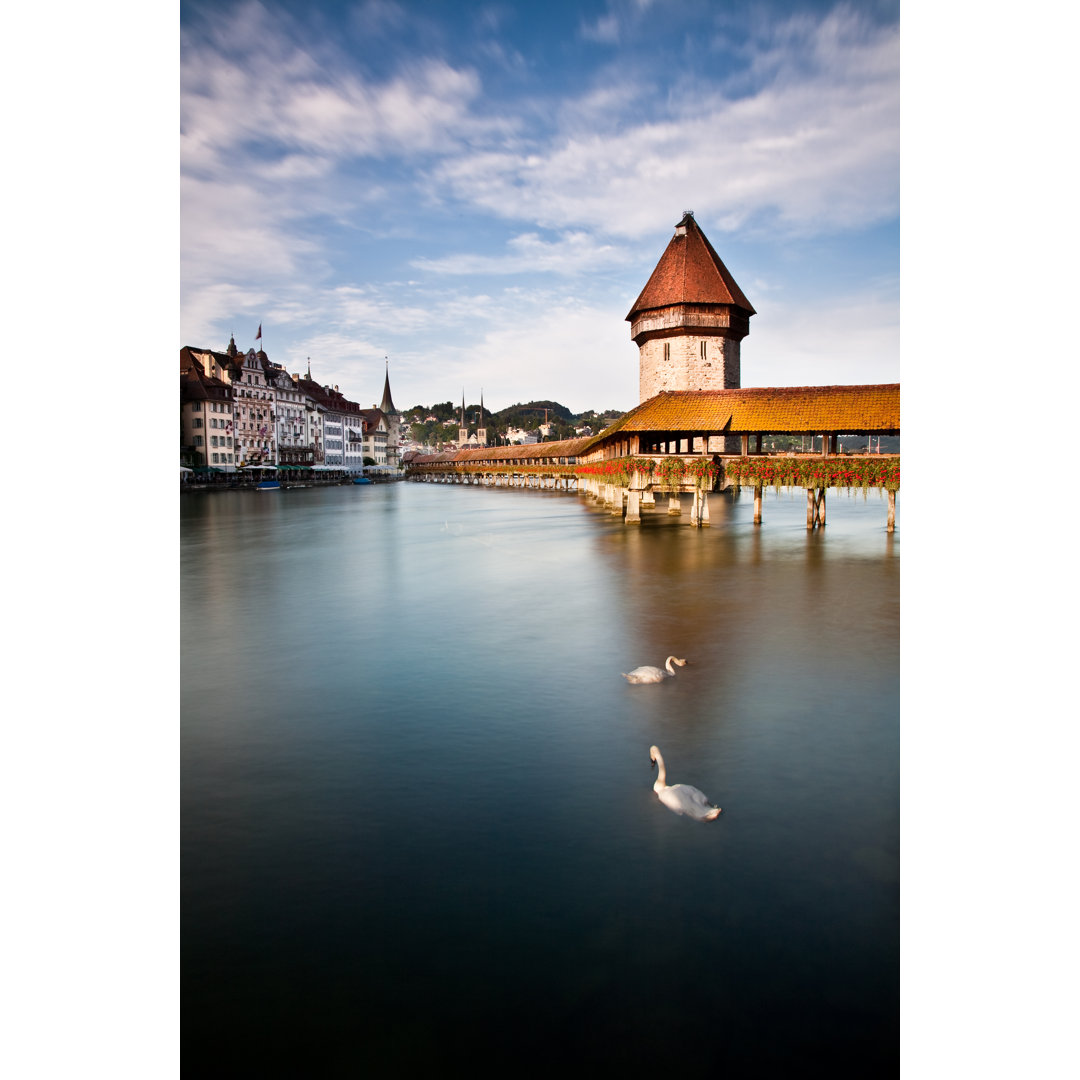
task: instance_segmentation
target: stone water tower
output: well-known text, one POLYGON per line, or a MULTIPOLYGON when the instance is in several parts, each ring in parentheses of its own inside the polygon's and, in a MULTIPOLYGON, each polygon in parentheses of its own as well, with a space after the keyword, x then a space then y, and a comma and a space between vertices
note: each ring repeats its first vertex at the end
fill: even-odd
POLYGON ((686 211, 677 226, 673 237, 627 317, 633 341, 639 346, 639 404, 665 390, 713 390, 732 389, 741 387, 740 342, 749 332, 749 318, 756 313, 694 219, 693 211, 686 211))

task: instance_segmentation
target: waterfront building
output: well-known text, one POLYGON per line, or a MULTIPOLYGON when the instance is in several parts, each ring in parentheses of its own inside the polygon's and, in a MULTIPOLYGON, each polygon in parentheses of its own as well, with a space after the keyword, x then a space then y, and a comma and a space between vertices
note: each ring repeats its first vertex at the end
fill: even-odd
POLYGON ((307 418, 306 396, 283 366, 267 360, 264 366, 264 376, 273 396, 271 412, 278 465, 309 467, 315 464, 315 448, 307 429, 307 418))
POLYGON ((325 464, 330 467, 344 468, 345 460, 345 418, 342 406, 344 399, 336 389, 327 385, 320 388, 324 413, 323 417, 325 454, 325 464))
POLYGON ((181 415, 181 463, 190 467, 209 466, 231 471, 235 468, 235 452, 233 444, 233 389, 224 379, 206 373, 194 351, 186 347, 181 350, 180 393, 181 415))
POLYGON ((360 474, 363 470, 364 442, 364 413, 359 404, 341 396, 341 407, 343 419, 344 467, 352 474, 360 474))
POLYGON ((705 391, 735 389, 741 386, 741 341, 749 332, 749 320, 755 311, 696 222, 692 211, 686 211, 675 229, 675 234, 626 318, 631 324, 631 337, 639 349, 639 404, 663 391, 705 391))
POLYGON ((384 470, 390 467, 390 426, 387 416, 378 408, 363 410, 364 435, 363 444, 363 458, 373 460, 377 468, 384 470))
POLYGON ((234 384, 235 420, 235 440, 237 460, 240 465, 273 464, 275 447, 272 414, 274 392, 266 377, 268 359, 263 351, 251 349, 241 356, 239 377, 234 384))
POLYGON ((313 385, 310 378, 310 361, 306 380, 297 375, 292 375, 291 379, 303 405, 301 429, 303 444, 311 449, 311 463, 316 466, 325 464, 323 421, 326 409, 312 393, 313 385))

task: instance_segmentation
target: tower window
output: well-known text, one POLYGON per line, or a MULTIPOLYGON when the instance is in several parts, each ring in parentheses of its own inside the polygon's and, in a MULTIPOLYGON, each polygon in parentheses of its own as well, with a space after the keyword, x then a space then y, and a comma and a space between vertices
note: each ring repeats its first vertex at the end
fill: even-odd
POLYGON ((663 357, 665 362, 670 361, 670 343, 665 341, 663 351, 663 357))
POLYGON ((703 340, 700 344, 700 354, 702 359, 706 359, 706 342, 703 340))

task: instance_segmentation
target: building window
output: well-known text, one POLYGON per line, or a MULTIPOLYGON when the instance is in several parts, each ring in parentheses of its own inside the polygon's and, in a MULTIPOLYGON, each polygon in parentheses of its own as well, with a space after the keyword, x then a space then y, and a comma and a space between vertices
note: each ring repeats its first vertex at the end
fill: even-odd
POLYGON ((702 341, 700 344, 700 354, 702 359, 706 359, 706 342, 702 341))
POLYGON ((212 456, 212 460, 214 464, 219 464, 219 454, 215 453, 212 456))
POLYGON ((200 435, 194 435, 194 446, 203 446, 203 437, 200 435))
POLYGON ((198 412, 196 411, 201 411, 202 407, 201 402, 194 402, 192 405, 192 410, 198 412))
POLYGON ((670 343, 665 341, 663 348, 663 358, 665 362, 670 361, 670 343))
POLYGON ((192 423, 194 428, 203 428, 203 420, 200 416, 199 418, 194 418, 192 423))

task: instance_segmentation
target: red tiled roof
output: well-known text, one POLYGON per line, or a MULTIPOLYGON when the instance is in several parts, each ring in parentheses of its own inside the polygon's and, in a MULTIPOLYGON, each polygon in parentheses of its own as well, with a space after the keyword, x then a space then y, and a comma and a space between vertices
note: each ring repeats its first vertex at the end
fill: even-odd
POLYGON ((723 304, 737 306, 752 315, 755 311, 690 213, 686 213, 676 228, 685 227, 685 233, 672 238, 642 292, 635 302, 625 320, 631 321, 642 311, 680 304, 723 304))
POLYGON ((814 433, 831 432, 847 434, 900 432, 900 384, 874 384, 806 387, 748 388, 714 391, 665 391, 644 402, 592 440, 594 447, 614 434, 675 431, 725 433, 814 433))
POLYGON ((225 382, 215 377, 206 375, 198 359, 189 351, 182 350, 180 380, 181 405, 188 401, 219 400, 226 400, 232 397, 231 387, 225 382))
POLYGON ((587 438, 498 447, 480 448, 473 448, 430 455, 419 455, 413 460, 416 465, 443 463, 451 461, 466 463, 473 461, 517 461, 531 459, 545 459, 577 456, 592 440, 587 438))

